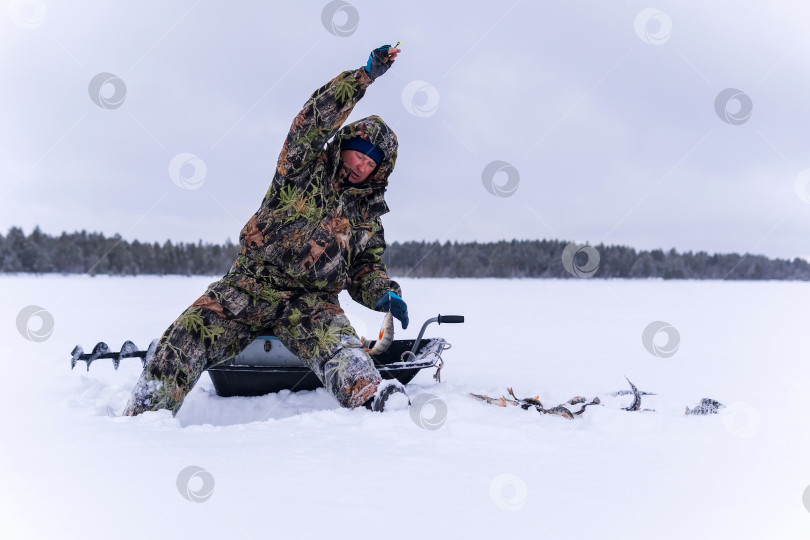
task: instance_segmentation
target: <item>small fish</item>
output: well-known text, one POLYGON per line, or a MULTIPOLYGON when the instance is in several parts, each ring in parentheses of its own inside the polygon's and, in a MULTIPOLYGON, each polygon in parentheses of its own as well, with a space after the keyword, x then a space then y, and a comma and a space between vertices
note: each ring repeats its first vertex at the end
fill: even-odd
POLYGON ((560 405, 544 411, 547 414, 551 414, 561 416, 568 419, 574 419, 574 414, 564 406, 560 405))
POLYGON ((637 387, 626 377, 625 377, 628 383, 630 384, 634 398, 632 403, 630 406, 623 408, 623 410, 630 411, 655 412, 655 409, 641 409, 641 395, 656 395, 638 391, 637 387))
POLYGON ((494 404, 498 406, 504 407, 506 406, 506 402, 504 398, 492 398, 488 396, 474 393, 469 393, 468 395, 484 401, 490 404, 494 404))
POLYGON ((593 405, 600 405, 601 401, 598 397, 594 397, 592 401, 587 403, 584 403, 581 409, 580 410, 573 413, 575 415, 581 415, 588 406, 593 405))
POLYGON ((640 410, 641 406, 641 395, 638 391, 636 386, 626 377, 625 377, 627 381, 630 385, 634 396, 634 399, 632 403, 629 407, 625 407, 624 410, 631 411, 636 411, 640 410))
POLYGON ((517 401, 513 404, 519 405, 522 409, 527 410, 531 407, 533 407, 539 412, 545 411, 543 405, 539 399, 539 395, 532 398, 526 398, 522 399, 517 397, 513 391, 511 387, 507 389, 508 393, 517 401))
POLYGON ((390 311, 385 314, 385 315, 378 339, 373 348, 368 348, 370 341, 363 338, 361 338, 366 353, 373 355, 377 355, 386 351, 390 346, 393 341, 394 335, 394 330, 393 317, 390 311))
POLYGON ((718 414, 720 409, 726 407, 723 404, 710 398, 703 398, 699 404, 693 409, 686 408, 685 414, 690 415, 699 415, 718 414))

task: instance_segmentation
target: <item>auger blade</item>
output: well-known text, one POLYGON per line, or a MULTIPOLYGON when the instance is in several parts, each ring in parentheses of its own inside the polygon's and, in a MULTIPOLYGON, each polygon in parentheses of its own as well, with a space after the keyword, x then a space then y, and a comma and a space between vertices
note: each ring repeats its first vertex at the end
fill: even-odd
POLYGON ((123 345, 119 353, 119 358, 125 358, 134 356, 138 351, 138 347, 131 341, 127 340, 123 345))
POLYGON ((80 358, 84 353, 84 352, 81 346, 77 345, 71 353, 71 370, 73 369, 80 358))
POLYGON ((120 364, 120 359, 131 357, 135 355, 135 353, 139 352, 137 347, 131 340, 127 340, 122 346, 117 358, 113 358, 113 362, 114 368, 116 372, 120 364))
POLYGON ((159 339, 153 339, 150 344, 146 352, 142 358, 143 367, 145 367, 147 363, 153 356, 158 345, 159 339))
POLYGON ((90 356, 86 361, 87 371, 89 371, 90 364, 97 359, 103 357, 108 357, 107 355, 112 354, 107 344, 103 342, 98 342, 94 348, 90 356))

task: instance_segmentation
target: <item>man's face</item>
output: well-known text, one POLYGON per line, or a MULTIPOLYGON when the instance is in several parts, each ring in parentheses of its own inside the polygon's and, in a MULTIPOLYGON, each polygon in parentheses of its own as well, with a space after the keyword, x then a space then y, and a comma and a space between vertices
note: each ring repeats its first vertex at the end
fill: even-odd
POLYGON ((342 150, 340 156, 345 165, 349 169, 350 173, 348 177, 349 182, 356 184, 362 182, 373 172, 377 165, 377 163, 367 155, 355 150, 342 150))

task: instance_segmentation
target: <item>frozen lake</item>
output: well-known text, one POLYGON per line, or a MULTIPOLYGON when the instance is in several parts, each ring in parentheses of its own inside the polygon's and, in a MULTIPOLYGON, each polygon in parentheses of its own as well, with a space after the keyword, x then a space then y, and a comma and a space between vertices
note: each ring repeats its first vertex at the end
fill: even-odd
MULTIPOLYGON (((0 433, 0 532, 4 538, 324 538, 526 538, 808 538, 810 485, 810 366, 806 350, 810 284, 785 282, 400 279, 412 323, 405 332, 396 323, 397 339, 415 338, 423 321, 440 313, 465 315, 465 324, 430 326, 426 336, 442 336, 452 343, 439 384, 425 370, 407 387, 412 398, 424 393, 435 395, 448 412, 439 429, 423 429, 407 410, 384 413, 341 410, 325 391, 273 394, 255 398, 219 398, 205 374, 175 419, 166 411, 129 418, 115 417, 141 370, 138 360, 124 360, 116 373, 108 359, 70 371, 70 350, 79 343, 88 351, 100 340, 116 351, 127 338, 144 349, 214 278, 155 277, 119 278, 1 276, 0 346, 5 364, 0 433), (576 395, 605 399, 574 420, 475 401, 466 392, 504 395, 508 386, 520 397, 539 396, 545 405, 560 403, 576 395), (25 340, 15 323, 21 309, 41 305, 53 318, 53 333, 43 342, 25 340), (623 412, 633 396, 610 397, 611 392, 629 388, 625 376, 646 392, 642 405, 656 412, 623 412), (728 405, 719 416, 686 416, 683 412, 707 396, 728 405), (677 330, 677 339, 660 332, 645 346, 641 334, 657 320, 677 330), (656 346, 667 354, 658 357, 647 350, 656 346)), ((343 292, 340 302, 360 334, 375 336, 383 317, 355 303, 343 292)))

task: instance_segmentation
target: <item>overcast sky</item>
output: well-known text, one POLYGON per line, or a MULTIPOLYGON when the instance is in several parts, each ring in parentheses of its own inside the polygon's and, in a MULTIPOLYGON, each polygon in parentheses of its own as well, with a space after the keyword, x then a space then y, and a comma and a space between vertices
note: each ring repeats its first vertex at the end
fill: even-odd
POLYGON ((237 241, 239 230, 261 203, 290 123, 313 91, 342 71, 362 66, 373 46, 401 41, 402 53, 390 71, 373 84, 348 120, 378 113, 398 134, 401 152, 386 197, 392 212, 383 218, 387 240, 484 241, 551 238, 685 251, 748 252, 777 257, 810 256, 810 196, 808 192, 810 161, 810 4, 801 1, 735 2, 660 1, 653 5, 637 0, 466 2, 231 2, 206 0, 11 2, 0 16, 0 149, 0 232, 16 225, 28 232, 37 224, 47 233, 87 229, 147 241, 237 241))

